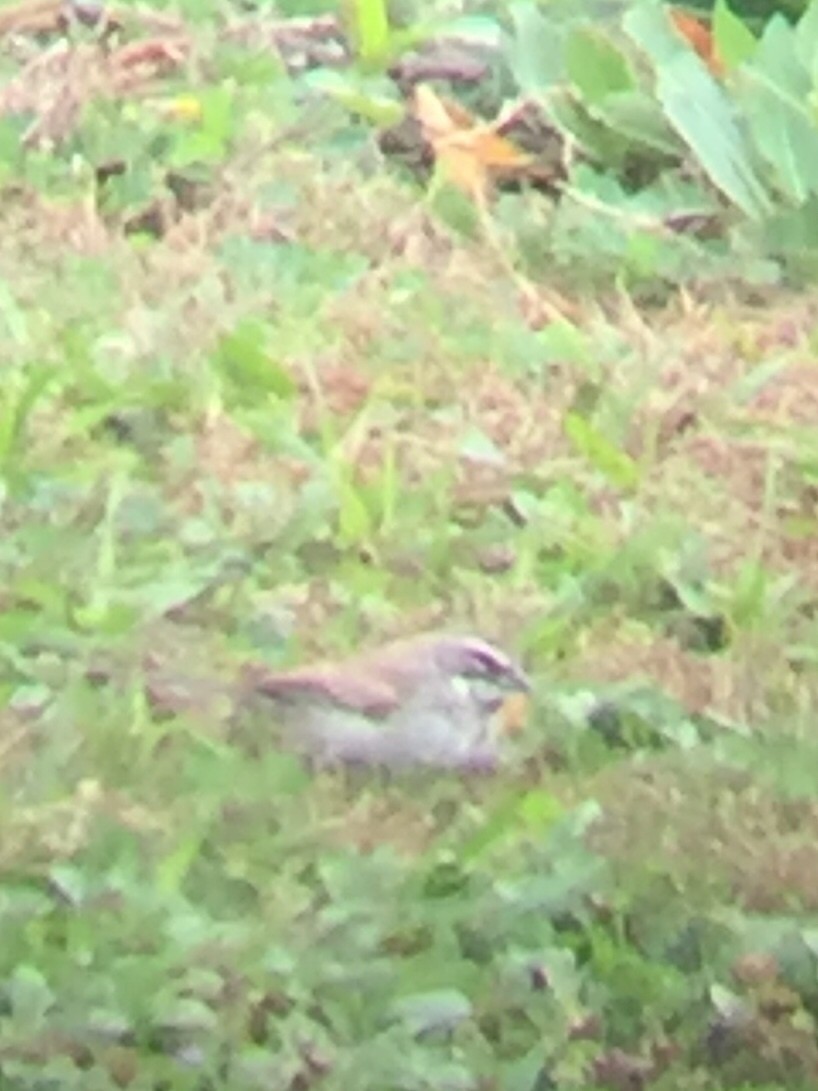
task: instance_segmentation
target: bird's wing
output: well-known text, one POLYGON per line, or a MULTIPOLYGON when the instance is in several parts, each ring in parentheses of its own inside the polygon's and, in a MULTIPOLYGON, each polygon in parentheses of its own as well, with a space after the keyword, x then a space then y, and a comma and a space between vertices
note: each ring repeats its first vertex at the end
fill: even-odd
POLYGON ((315 667, 278 672, 255 672, 251 685, 255 691, 270 698, 283 700, 296 699, 300 696, 311 696, 375 719, 386 719, 398 705, 398 695, 394 687, 386 680, 376 675, 361 675, 352 670, 346 671, 330 667, 315 667))

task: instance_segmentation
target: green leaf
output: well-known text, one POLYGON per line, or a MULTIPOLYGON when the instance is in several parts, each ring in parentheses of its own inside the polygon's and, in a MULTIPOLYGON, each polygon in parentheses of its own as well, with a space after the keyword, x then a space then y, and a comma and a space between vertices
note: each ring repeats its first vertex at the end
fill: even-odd
POLYGON ((537 1091, 554 1085, 548 1074, 548 1062, 541 1042, 537 1042, 524 1056, 515 1058, 507 1062, 502 1068, 502 1081, 501 1085, 504 1091, 537 1091))
POLYGON ((627 139, 630 145, 643 146, 663 155, 678 156, 681 145, 659 104, 642 89, 611 93, 595 109, 596 115, 616 133, 627 139))
POLYGON ((563 1010, 569 1011, 576 1006, 581 986, 581 976, 577 969, 576 958, 573 952, 562 948, 554 947, 544 952, 541 967, 549 983, 549 991, 557 1001, 563 1010))
POLYGON ((358 545, 372 538, 374 529, 372 516, 360 490, 356 485, 348 471, 342 470, 338 475, 337 485, 338 499, 338 531, 341 544, 345 546, 358 545))
POLYGON ((549 872, 539 873, 497 884, 496 890, 502 913, 525 914, 534 912, 552 916, 576 910, 592 891, 599 889, 600 880, 604 872, 604 865, 596 858, 578 853, 570 858, 564 858, 549 872))
POLYGON ((796 38, 796 48, 802 64, 810 74, 812 86, 818 85, 818 3, 809 3, 795 30, 796 38))
POLYGON ((498 19, 490 15, 468 14, 462 14, 446 20, 439 24, 437 30, 442 37, 449 37, 478 46, 484 46, 490 49, 498 49, 502 47, 503 41, 503 32, 498 19))
POLYGON ((615 445, 600 432, 584 417, 575 413, 569 413, 565 419, 564 426, 566 435, 575 447, 586 459, 590 465, 616 486, 628 489, 634 488, 639 483, 640 475, 638 466, 630 456, 615 445))
POLYGON ((163 894, 174 894, 180 891, 190 870, 200 853, 205 836, 201 831, 194 829, 188 835, 181 837, 171 851, 160 860, 156 866, 154 878, 156 889, 163 894))
POLYGON ((246 319, 239 322, 231 332, 222 336, 218 343, 214 357, 214 362, 224 376, 250 400, 262 393, 285 399, 291 398, 296 391, 296 383, 286 370, 272 358, 268 350, 269 330, 265 324, 255 319, 246 319))
POLYGON ((352 37, 355 43, 359 58, 367 65, 380 65, 388 58, 390 50, 390 31, 388 7, 386 0, 348 0, 352 37))
POLYGON ((586 101, 595 106, 612 93, 632 90, 635 86, 634 74, 627 58, 602 31, 587 27, 578 27, 570 33, 566 44, 565 59, 568 76, 586 101))
POLYGON ((767 26, 754 58, 744 66, 738 100, 744 106, 753 138, 759 151, 772 169, 779 185, 790 200, 801 206, 811 194, 818 193, 818 126, 809 102, 812 86, 809 74, 799 61, 794 32, 782 17, 774 17, 767 26))
POLYGON ((30 417, 38 403, 56 380, 56 374, 52 368, 45 366, 32 366, 28 371, 20 389, 7 379, 5 390, 0 391, 0 469, 7 471, 12 468, 15 457, 25 446, 24 442, 30 417))
POLYGON ((752 164, 748 142, 737 124, 733 105, 702 62, 673 31, 664 10, 650 3, 628 11, 623 24, 627 33, 648 55, 656 68, 656 93, 669 121, 695 154, 700 165, 716 186, 752 219, 759 220, 771 211, 772 203, 752 164))
POLYGON ((539 336, 541 351, 546 362, 559 361, 587 365, 593 356, 591 337, 585 330, 564 318, 557 318, 546 326, 539 336))
POLYGON ((751 559, 744 562, 739 569, 732 589, 732 596, 729 607, 732 620, 740 628, 751 628, 755 625, 762 624, 768 612, 768 604, 773 592, 773 579, 769 571, 757 561, 751 559))
POLYGON ((712 20, 712 32, 717 54, 728 70, 736 68, 753 55, 757 46, 756 38, 743 21, 732 12, 725 0, 716 0, 712 20))
MULTIPOLYGON (((606 120, 600 120, 602 106, 595 107, 592 117, 590 111, 582 101, 572 96, 557 96, 549 105, 551 118, 560 130, 570 135, 577 143, 594 161, 603 162, 613 170, 621 169, 625 162, 629 151, 629 141, 607 124, 606 120)), ((657 107, 662 124, 666 131, 670 130, 657 107)))
POLYGON ((481 465, 500 467, 507 465, 507 456, 484 431, 472 425, 462 437, 457 446, 457 452, 461 457, 481 465))
POLYGON ((303 82, 308 86, 328 95, 352 114, 356 115, 378 128, 387 128, 399 124, 406 115, 406 105, 397 98, 393 85, 385 81, 358 77, 353 73, 344 73, 328 69, 317 69, 305 75, 303 82))
POLYGON ((160 994, 155 1001, 155 1021, 163 1028, 186 1032, 201 1031, 212 1033, 216 1030, 219 1024, 218 1016, 209 1005, 193 997, 165 997, 160 994))
POLYGON ((543 789, 534 789, 522 795, 515 789, 501 800, 486 816, 482 825, 467 841, 458 848, 458 858, 461 863, 469 863, 482 856, 500 842, 504 842, 508 836, 523 829, 541 836, 558 820, 564 816, 564 807, 555 797, 543 789))
POLYGON ((201 112, 201 118, 197 127, 188 132, 183 129, 178 133, 168 160, 169 164, 178 171, 196 163, 219 163, 225 158, 230 140, 235 130, 235 94, 230 86, 219 86, 205 89, 197 94, 201 112))
POLYGON ((16 967, 6 985, 14 1019, 29 1031, 34 1031, 40 1028, 54 1003, 55 997, 43 974, 34 966, 23 964, 16 967))
POLYGON ((521 92, 531 94, 546 91, 564 79, 566 74, 563 50, 563 36, 559 28, 545 17, 539 4, 526 0, 511 7, 510 13, 513 29, 513 36, 507 52, 508 65, 521 92))
POLYGON ((523 823, 528 829, 541 833, 548 829, 551 825, 564 815, 564 806, 555 796, 543 789, 534 789, 525 794, 520 801, 519 813, 523 823))
POLYGON ((781 256, 787 261, 790 268, 795 267, 805 276, 818 276, 818 198, 812 197, 799 209, 783 209, 779 215, 771 217, 761 225, 759 245, 763 247, 766 252, 781 256))
POLYGON ((736 381, 725 388, 725 392, 729 400, 741 405, 747 405, 755 399, 760 392, 775 382, 784 372, 788 371, 791 365, 786 355, 765 360, 743 373, 736 381))
POLYGON ((392 1016, 404 1024, 414 1036, 434 1030, 451 1029, 470 1017, 472 1013, 472 1002, 460 991, 453 989, 442 989, 403 997, 392 1005, 392 1016))

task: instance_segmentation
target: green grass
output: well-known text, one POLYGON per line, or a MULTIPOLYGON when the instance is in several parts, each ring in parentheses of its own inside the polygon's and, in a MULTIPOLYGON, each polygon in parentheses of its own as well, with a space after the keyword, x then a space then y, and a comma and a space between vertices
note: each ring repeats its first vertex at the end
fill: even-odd
MULTIPOLYGON (((566 319, 541 326, 508 267, 520 257, 512 230, 489 242, 444 223, 411 182, 373 154, 369 132, 319 101, 300 102, 278 67, 215 41, 205 21, 190 74, 161 86, 161 95, 202 94, 202 122, 174 122, 143 97, 88 106, 66 143, 5 162, 0 241, 0 685, 0 1086, 18 1091, 81 1088, 391 1091, 635 1087, 708 1091, 813 1087, 818 854, 815 646, 815 318, 811 294, 769 293, 754 303, 722 293, 639 311, 624 292, 577 286, 566 319), (471 783, 446 776, 311 776, 277 747, 271 726, 230 705, 229 682, 249 658, 276 664, 339 652, 436 624, 480 630, 523 657, 536 682, 526 738, 500 777, 471 783), (101 182, 93 169, 121 157, 127 169, 101 182)), ((548 275, 529 290, 546 304, 565 286, 548 275)))

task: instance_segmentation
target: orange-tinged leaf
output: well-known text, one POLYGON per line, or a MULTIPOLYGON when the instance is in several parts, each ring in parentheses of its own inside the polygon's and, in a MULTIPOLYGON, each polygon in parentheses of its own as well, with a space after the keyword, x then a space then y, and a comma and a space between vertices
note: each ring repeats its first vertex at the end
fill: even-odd
POLYGON ((430 86, 422 84, 415 88, 414 111, 425 138, 431 146, 439 169, 448 180, 478 201, 484 198, 493 174, 503 171, 512 174, 522 174, 532 163, 532 157, 496 131, 496 123, 486 123, 475 118, 459 104, 441 98, 430 86))
POLYGON ((523 151, 507 138, 498 134, 493 128, 488 127, 481 131, 475 133, 475 144, 476 152, 484 163, 492 170, 513 172, 521 170, 531 165, 533 157, 523 151))
MULTIPOLYGON (((450 136, 458 130, 458 123, 452 111, 447 108, 439 96, 428 85, 420 84, 415 88, 414 101, 414 111, 421 125, 425 138, 434 145, 438 141, 450 136)), ((460 127, 463 127, 462 110, 458 105, 457 109, 461 114, 460 127)), ((469 118, 464 124, 469 124, 473 119, 469 118)))
POLYGON ((724 73, 724 65, 718 54, 713 36, 710 28, 690 13, 681 9, 671 8, 669 12, 672 23, 677 31, 695 51, 705 63, 713 75, 721 77, 724 73))
POLYGON ((489 186, 489 176, 485 166, 469 147, 458 146, 452 143, 442 147, 435 147, 435 159, 442 173, 450 183, 467 193, 476 201, 483 201, 489 186))

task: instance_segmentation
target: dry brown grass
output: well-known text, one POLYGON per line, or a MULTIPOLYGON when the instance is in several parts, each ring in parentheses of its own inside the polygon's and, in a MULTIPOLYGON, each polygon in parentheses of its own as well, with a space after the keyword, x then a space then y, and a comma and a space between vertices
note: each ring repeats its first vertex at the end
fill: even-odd
POLYGON ((593 834, 592 843, 626 870, 648 868, 667 875, 692 899, 698 894, 718 897, 749 911, 774 913, 814 911, 818 908, 818 808, 811 800, 787 801, 754 781, 752 777, 674 755, 644 761, 639 767, 609 768, 595 778, 590 790, 603 807, 604 816, 593 834))

